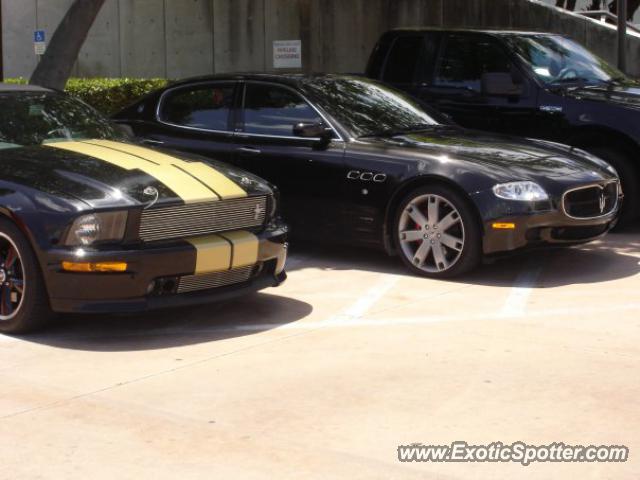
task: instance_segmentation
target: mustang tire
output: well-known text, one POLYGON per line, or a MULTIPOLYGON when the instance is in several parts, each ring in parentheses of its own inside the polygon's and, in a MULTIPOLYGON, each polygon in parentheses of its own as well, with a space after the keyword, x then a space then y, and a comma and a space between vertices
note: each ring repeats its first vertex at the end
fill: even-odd
POLYGON ((394 226, 394 237, 400 256, 409 269, 420 275, 437 278, 450 278, 468 272, 477 266, 481 259, 481 231, 475 213, 465 200, 457 192, 443 186, 434 185, 420 188, 412 192, 401 202, 397 211, 394 226))
POLYGON ((28 241, 19 229, 12 223, 5 219, 0 219, 0 332, 16 334, 30 332, 41 326, 52 317, 47 294, 38 262, 28 241))

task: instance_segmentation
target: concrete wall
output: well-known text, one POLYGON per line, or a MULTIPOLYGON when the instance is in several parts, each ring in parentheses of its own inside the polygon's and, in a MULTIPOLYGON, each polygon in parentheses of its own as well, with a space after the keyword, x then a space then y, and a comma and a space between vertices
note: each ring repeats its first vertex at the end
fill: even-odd
MULTIPOLYGON (((421 26, 508 28, 551 31, 569 34, 611 62, 616 62, 615 29, 577 15, 570 14, 535 0, 108 0, 92 28, 79 57, 73 73, 78 76, 184 77, 203 74, 236 71, 272 71, 272 41, 301 39, 303 47, 303 70, 310 71, 361 72, 376 40, 384 30, 401 26, 421 26)), ((3 20, 5 77, 29 76, 37 62, 32 43, 34 29, 44 29, 50 37, 72 0, 2 0, 3 20)), ((629 72, 640 77, 640 37, 629 35, 629 72)))

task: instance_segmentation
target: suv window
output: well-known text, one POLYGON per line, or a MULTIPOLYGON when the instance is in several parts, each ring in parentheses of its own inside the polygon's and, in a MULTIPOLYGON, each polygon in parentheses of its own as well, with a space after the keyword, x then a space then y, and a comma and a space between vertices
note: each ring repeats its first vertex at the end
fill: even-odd
POLYGON ((383 77, 383 80, 390 83, 413 83, 421 56, 421 51, 423 44, 423 38, 420 36, 401 36, 396 39, 389 53, 383 77))
POLYGON ((293 127, 299 123, 319 123, 323 121, 314 109, 296 93, 286 88, 265 84, 257 84, 247 83, 244 102, 244 131, 248 133, 279 136, 293 136, 293 127))
POLYGON ((434 85, 439 86, 453 87, 470 89, 474 91, 481 92, 481 76, 486 73, 511 73, 511 63, 506 53, 497 42, 484 36, 472 35, 449 35, 442 52, 440 62, 436 70, 434 78, 434 85))
POLYGON ((190 88, 179 89, 169 92, 163 101, 160 116, 162 121, 178 125, 189 127, 223 131, 228 130, 229 115, 232 108, 235 88, 233 84, 219 84, 213 85, 209 84, 190 88))

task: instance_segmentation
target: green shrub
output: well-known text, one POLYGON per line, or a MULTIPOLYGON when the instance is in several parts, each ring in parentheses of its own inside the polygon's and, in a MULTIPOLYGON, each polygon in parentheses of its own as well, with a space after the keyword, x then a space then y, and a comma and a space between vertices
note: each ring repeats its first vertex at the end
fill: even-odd
MULTIPOLYGON (((162 79, 105 78, 70 78, 67 83, 65 91, 71 95, 81 99, 106 115, 114 114, 143 96, 152 91, 165 86, 169 81, 162 79)), ((23 84, 27 83, 24 78, 4 80, 8 83, 23 84)))

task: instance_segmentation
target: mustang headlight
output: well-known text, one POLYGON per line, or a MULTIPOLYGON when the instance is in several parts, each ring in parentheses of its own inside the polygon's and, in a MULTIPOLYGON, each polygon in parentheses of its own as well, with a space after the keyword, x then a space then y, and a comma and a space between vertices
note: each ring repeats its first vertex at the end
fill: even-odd
POLYGON ((74 221, 65 239, 64 244, 68 246, 88 246, 96 242, 113 241, 119 241, 123 239, 128 215, 126 211, 119 212, 95 213, 83 215, 74 221))
POLYGON ((492 190, 496 196, 503 199, 521 201, 541 201, 548 200, 548 195, 543 188, 536 183, 529 181, 521 181, 495 185, 492 190))

